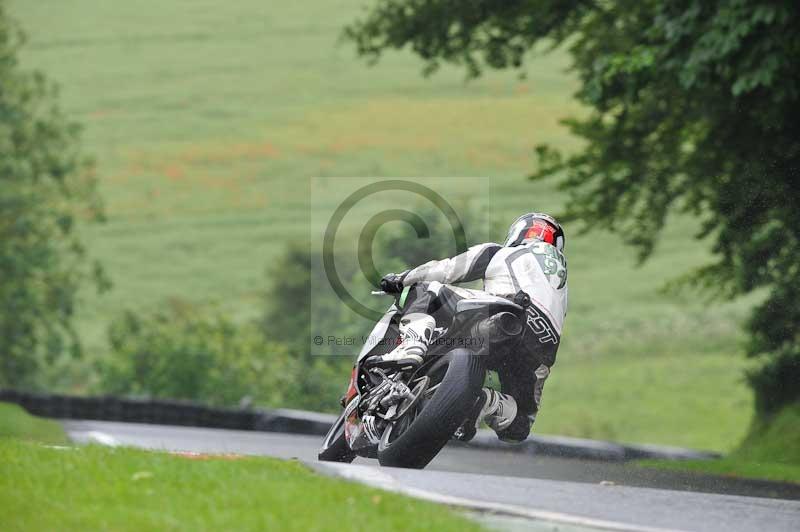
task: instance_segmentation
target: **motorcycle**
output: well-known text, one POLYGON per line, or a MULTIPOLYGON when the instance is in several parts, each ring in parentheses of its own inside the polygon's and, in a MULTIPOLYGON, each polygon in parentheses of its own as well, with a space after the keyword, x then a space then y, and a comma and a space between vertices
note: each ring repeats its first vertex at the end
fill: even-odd
MULTIPOLYGON (((423 469, 452 438, 463 439, 466 430, 465 423, 475 408, 488 371, 495 368, 521 335, 525 318, 524 305, 488 294, 484 297, 459 300, 449 328, 435 330, 422 364, 417 367, 397 364, 387 367, 375 367, 366 362, 370 357, 391 351, 399 341, 398 312, 400 295, 371 332, 356 360, 347 390, 341 401, 342 412, 325 437, 318 457, 320 461, 351 462, 358 456, 377 459, 382 466, 423 469)), ((372 292, 376 295, 390 295, 383 292, 372 292)))

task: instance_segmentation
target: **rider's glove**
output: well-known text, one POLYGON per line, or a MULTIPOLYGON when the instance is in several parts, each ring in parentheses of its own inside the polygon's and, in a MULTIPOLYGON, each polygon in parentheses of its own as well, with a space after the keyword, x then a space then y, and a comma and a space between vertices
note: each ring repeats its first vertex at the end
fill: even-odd
POLYGON ((403 284, 402 280, 403 276, 402 274, 389 273, 382 278, 380 282, 380 287, 384 292, 392 294, 396 294, 402 292, 403 288, 403 284))

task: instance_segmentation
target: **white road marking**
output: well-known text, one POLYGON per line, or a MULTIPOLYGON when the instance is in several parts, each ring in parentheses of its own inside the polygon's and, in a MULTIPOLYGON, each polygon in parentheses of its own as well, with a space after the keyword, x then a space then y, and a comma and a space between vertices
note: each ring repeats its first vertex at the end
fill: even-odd
POLYGON ((513 505, 469 499, 441 494, 422 489, 404 486, 388 473, 369 466, 326 462, 308 464, 314 469, 320 472, 327 472, 348 480, 355 481, 378 488, 442 504, 489 512, 586 527, 623 532, 683 532, 678 529, 672 529, 644 526, 584 517, 558 512, 531 509, 513 505))
POLYGON ((107 446, 114 447, 119 446, 120 444, 117 439, 110 435, 104 432, 98 431, 88 431, 81 434, 87 441, 107 446))

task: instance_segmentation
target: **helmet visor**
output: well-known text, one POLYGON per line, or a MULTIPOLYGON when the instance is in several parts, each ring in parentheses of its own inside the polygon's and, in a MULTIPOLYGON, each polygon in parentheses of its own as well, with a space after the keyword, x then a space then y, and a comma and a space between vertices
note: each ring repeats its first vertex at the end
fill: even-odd
POLYGON ((540 240, 553 245, 557 244, 555 243, 556 228, 550 224, 543 220, 533 220, 532 224, 527 230, 523 239, 523 241, 534 239, 540 240))

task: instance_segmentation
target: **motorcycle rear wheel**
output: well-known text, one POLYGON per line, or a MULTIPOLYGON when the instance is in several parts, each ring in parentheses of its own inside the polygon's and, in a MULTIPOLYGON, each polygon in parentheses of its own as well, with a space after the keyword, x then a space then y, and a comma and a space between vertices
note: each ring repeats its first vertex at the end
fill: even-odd
POLYGON ((441 362, 447 365, 444 377, 430 399, 420 405, 420 409, 410 411, 405 415, 414 417, 405 420, 401 419, 385 430, 378 447, 378 460, 382 466, 388 466, 420 469, 425 467, 439 452, 469 415, 478 398, 486 373, 482 358, 465 349, 456 349, 444 356, 441 362))

